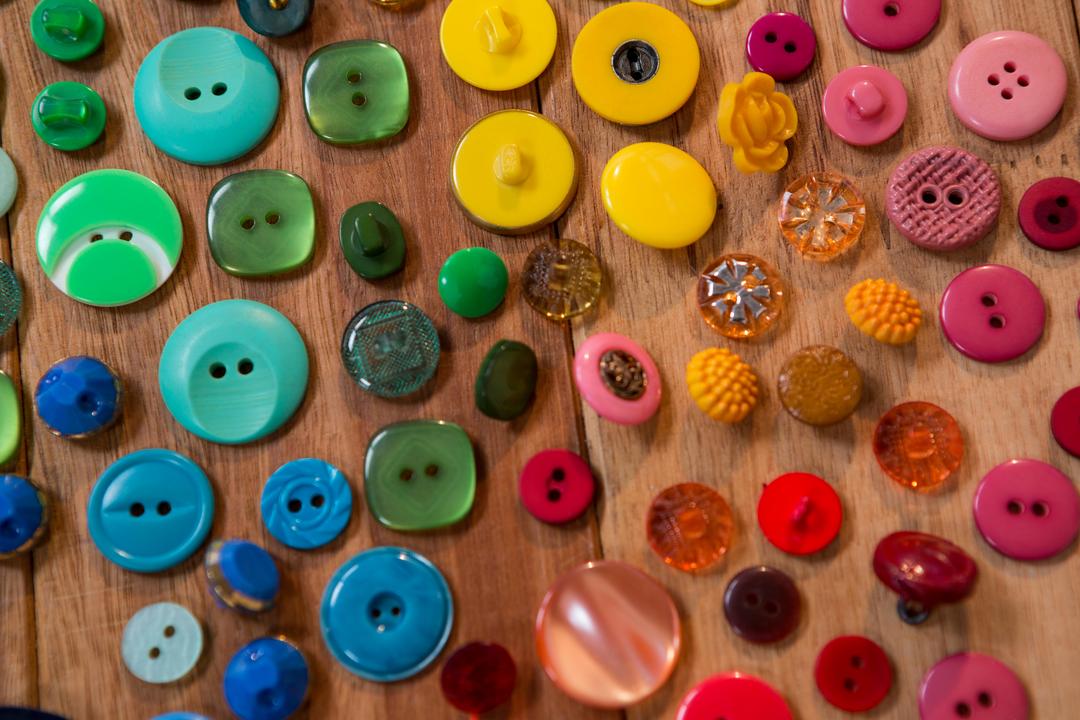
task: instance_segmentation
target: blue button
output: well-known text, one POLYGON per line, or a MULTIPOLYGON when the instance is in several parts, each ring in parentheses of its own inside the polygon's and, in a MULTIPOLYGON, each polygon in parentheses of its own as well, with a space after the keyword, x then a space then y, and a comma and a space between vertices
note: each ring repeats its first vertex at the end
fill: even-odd
POLYGON ((119 459, 104 471, 92 489, 87 510, 89 531, 93 541, 106 558, 126 569, 141 572, 157 572, 178 564, 193 554, 205 539, 210 529, 214 513, 213 492, 207 476, 193 461, 173 451, 161 449, 149 449, 135 452, 119 459))
POLYGON ((339 535, 349 522, 352 506, 352 491, 344 475, 336 468, 323 460, 307 458, 289 462, 276 470, 266 482, 261 499, 261 512, 266 529, 278 540, 287 546, 298 549, 311 549, 327 544, 339 535))
POLYGON ((184 162, 201 165, 216 165, 238 158, 252 149, 270 132, 277 114, 280 96, 278 77, 269 59, 252 41, 230 30, 214 27, 201 27, 181 31, 165 39, 152 49, 139 68, 134 85, 134 104, 137 118, 145 134, 162 151, 184 162))
POLYGON ((63 717, 50 713, 34 709, 14 707, 0 706, 0 720, 66 720, 63 717))
POLYGON ((280 587, 280 576, 273 557, 264 549, 253 543, 241 540, 214 541, 208 549, 205 562, 206 572, 212 594, 226 607, 254 613, 264 611, 273 606, 280 587))
POLYGON ((28 551, 38 542, 45 532, 47 521, 46 498, 29 480, 19 476, 0 474, 0 560, 28 551))
POLYGON ((234 713, 243 720, 283 720, 299 708, 306 697, 309 679, 308 666, 302 654, 294 645, 277 638, 265 637, 253 641, 236 653, 227 666, 224 677, 224 691, 227 702, 234 713))
POLYGON ((410 550, 396 547, 378 547, 359 554, 344 564, 332 577, 323 596, 321 611, 321 625, 324 641, 335 658, 353 673, 366 679, 381 682, 401 680, 417 674, 435 660, 447 642, 453 623, 453 600, 445 578, 428 559, 410 550))
POLYGON ((122 405, 122 384, 114 372, 103 362, 95 358, 84 356, 76 356, 62 360, 51 366, 39 380, 35 393, 35 405, 39 416, 53 434, 70 439, 80 439, 89 437, 110 427, 120 417, 122 405))
POLYGON ((196 713, 186 712, 171 712, 151 718, 153 720, 210 720, 210 718, 196 713))

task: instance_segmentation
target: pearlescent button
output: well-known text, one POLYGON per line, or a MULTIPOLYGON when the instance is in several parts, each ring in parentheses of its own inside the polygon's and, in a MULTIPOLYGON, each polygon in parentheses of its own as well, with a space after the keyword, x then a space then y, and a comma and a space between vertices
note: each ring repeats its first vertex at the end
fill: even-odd
POLYGON ((577 350, 574 360, 574 381, 583 398, 600 416, 618 424, 635 425, 648 421, 658 410, 661 398, 661 380, 657 366, 644 348, 628 338, 616 333, 601 333, 589 337, 577 350))
POLYGON ((106 122, 106 107, 100 95, 90 87, 81 83, 65 81, 51 84, 43 89, 34 100, 31 109, 31 119, 34 130, 43 141, 54 148, 65 151, 81 150, 96 142, 104 130, 106 122))
POLYGON ((18 554, 28 552, 43 539, 48 523, 48 506, 46 495, 29 480, 17 475, 0 474, 0 560, 4 560, 18 554))
POLYGON ((351 515, 353 500, 351 488, 343 473, 331 464, 315 458, 304 458, 291 461, 278 468, 270 477, 264 486, 260 503, 263 522, 268 531, 280 542, 295 549, 310 549, 323 546, 337 537, 346 528, 351 515))
POLYGON ((22 306, 22 289, 14 270, 6 263, 0 260, 0 337, 7 333, 14 325, 22 306))
POLYGON ((746 673, 734 672, 711 676, 695 686, 681 701, 676 716, 676 720, 775 720, 793 720, 793 716, 787 704, 781 695, 764 681, 746 673))
POLYGON ((384 300, 369 305, 359 311, 347 325, 342 339, 341 356, 346 371, 361 388, 381 397, 392 398, 407 395, 420 389, 434 376, 440 357, 440 343, 437 331, 428 316, 416 306, 406 302, 395 300, 384 300))
POLYGON ((512 90, 532 82, 549 64, 556 46, 557 29, 555 15, 547 0, 453 0, 444 11, 440 27, 440 42, 443 56, 455 74, 475 87, 492 91, 512 90))
POLYGON ((226 703, 239 720, 285 720, 298 710, 306 698, 309 686, 309 668, 303 654, 292 644, 280 637, 262 637, 243 646, 231 659, 224 672, 223 686, 226 703))
POLYGON ((964 270, 950 282, 941 298, 939 316, 942 331, 949 342, 964 355, 980 362, 999 363, 1017 358, 1032 348, 1042 336, 1046 317, 1046 304, 1038 288, 1024 273, 1006 266, 987 264, 964 270))
POLYGON ((123 386, 116 374, 100 360, 85 356, 75 356, 60 361, 51 366, 40 379, 35 390, 34 401, 37 414, 53 434, 68 439, 84 439, 107 429, 118 420, 122 412, 123 386))
POLYGON ((129 620, 124 629, 121 644, 121 654, 125 665, 130 672, 145 683, 162 684, 174 682, 189 674, 198 662, 203 652, 203 632, 199 621, 183 606, 168 601, 143 607, 129 620))
POLYGON ((1023 683, 1010 668, 995 658, 977 653, 965 652, 949 656, 935 664, 922 680, 919 690, 919 711, 921 720, 956 720, 960 718, 975 718, 979 720, 1028 720, 1030 711, 1029 701, 1023 683))

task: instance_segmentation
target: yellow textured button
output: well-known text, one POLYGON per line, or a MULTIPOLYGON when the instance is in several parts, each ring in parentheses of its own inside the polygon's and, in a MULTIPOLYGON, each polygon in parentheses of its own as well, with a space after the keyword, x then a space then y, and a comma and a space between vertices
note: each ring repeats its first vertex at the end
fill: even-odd
POLYGON ((620 229, 635 240, 647 245, 663 249, 681 248, 701 238, 712 224, 717 208, 716 190, 708 173, 693 157, 681 150, 662 143, 645 142, 627 146, 611 157, 602 173, 601 190, 606 211, 620 229))
POLYGON ((546 0, 452 0, 445 10, 440 27, 440 40, 444 58, 456 74, 471 85, 485 90, 498 91, 515 89, 531 82, 548 66, 556 45, 557 28, 554 12, 546 0))
POLYGON ((783 168, 788 159, 787 140, 794 136, 798 122, 796 110, 790 98, 775 89, 775 80, 765 73, 751 72, 746 75, 740 83, 729 83, 722 89, 718 115, 718 129, 722 141, 733 148, 735 166, 743 173, 776 172, 783 168))
POLYGON ((575 155, 568 139, 557 125, 537 113, 521 110, 504 110, 487 115, 468 128, 459 141, 452 158, 451 182, 455 197, 472 220, 482 227, 500 234, 516 234, 527 233, 552 221, 565 211, 577 187, 577 168, 575 155))
POLYGON ((690 394, 700 409, 714 419, 729 423, 737 423, 744 419, 756 405, 759 392, 758 378, 750 366, 737 355, 724 348, 709 348, 694 355, 687 366, 686 379, 690 394))
POLYGON ((857 284, 848 291, 844 301, 847 315, 860 331, 881 342, 894 345, 905 344, 913 340, 921 324, 922 313, 918 301, 907 291, 895 283, 880 279, 868 279, 857 284))
POLYGON ((572 54, 572 76, 577 91, 584 102, 604 119, 627 125, 642 125, 658 121, 677 111, 690 96, 697 82, 700 66, 699 46, 689 27, 671 11, 654 4, 639 2, 626 2, 605 9, 590 20, 576 38, 572 54))

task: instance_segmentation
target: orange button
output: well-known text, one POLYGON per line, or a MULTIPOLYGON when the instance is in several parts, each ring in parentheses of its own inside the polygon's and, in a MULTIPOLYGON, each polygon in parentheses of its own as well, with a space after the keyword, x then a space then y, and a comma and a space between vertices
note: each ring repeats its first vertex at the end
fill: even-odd
POLYGON ((797 179, 787 187, 780 203, 779 222, 782 235, 804 258, 820 261, 828 261, 836 258, 851 248, 862 234, 866 215, 865 203, 860 193, 848 180, 837 174, 826 172, 816 172, 797 179))
POLYGON ((731 542, 733 531, 732 513, 725 499, 713 489, 698 483, 684 483, 669 487, 655 497, 647 513, 646 526, 648 540, 652 548, 668 565, 685 572, 705 569, 715 564, 724 556, 731 542))
POLYGON ((959 466, 964 451, 964 442, 957 422, 948 412, 930 403, 917 401, 903 403, 892 408, 881 417, 874 432, 873 448, 877 461, 886 475, 902 486, 921 491, 933 490, 946 481, 959 466))

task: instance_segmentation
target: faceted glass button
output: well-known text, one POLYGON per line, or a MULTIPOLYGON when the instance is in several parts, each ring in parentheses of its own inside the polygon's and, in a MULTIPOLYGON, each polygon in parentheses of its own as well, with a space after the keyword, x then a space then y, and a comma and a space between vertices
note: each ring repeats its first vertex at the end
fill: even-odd
POLYGON ((850 249, 861 235, 866 219, 865 203, 859 191, 846 179, 833 173, 819 172, 799 178, 787 187, 781 201, 778 220, 783 237, 805 258, 822 261, 832 260, 850 249))
POLYGON ((563 320, 580 315, 595 305, 600 295, 602 284, 602 271, 597 257, 586 245, 570 239, 560 238, 537 245, 527 257, 521 276, 522 293, 530 306, 552 320, 563 320))
POLYGON ((81 83, 64 81, 51 84, 42 90, 34 100, 31 110, 31 119, 34 130, 45 143, 59 150, 70 151, 80 150, 96 142, 104 130, 106 119, 106 107, 100 95, 91 88, 81 83))
POLYGON ((387 300, 370 304, 355 315, 346 328, 341 345, 342 359, 347 371, 360 387, 381 397, 399 397, 416 391, 433 377, 439 362, 440 344, 437 332, 430 319, 418 308, 404 301, 387 300))
POLYGON ((105 20, 101 11, 92 0, 41 0, 34 9, 30 19, 30 35, 40 50, 54 59, 67 62, 83 59, 98 49, 104 36, 105 20))
POLYGON ((14 325, 22 304, 22 291, 21 286, 13 269, 6 263, 0 260, 0 338, 14 325))
POLYGON ((501 340, 494 345, 485 358, 478 373, 475 386, 475 399, 477 407, 487 416, 500 420, 512 420, 525 412, 532 401, 537 383, 538 363, 534 351, 523 343, 507 340, 501 340))
POLYGON ((345 257, 351 268, 361 277, 372 280, 385 277, 399 271, 405 262, 406 248, 403 231, 399 221, 391 210, 378 202, 364 202, 350 208, 342 216, 339 229, 340 244, 345 257))
POLYGON ((933 490, 945 482, 958 468, 963 455, 964 443, 958 423, 948 412, 930 403, 917 401, 900 404, 887 411, 878 422, 873 439, 873 449, 878 462, 887 476, 902 486, 917 490, 933 490))
POLYGON ((449 309, 462 317, 477 318, 493 312, 502 302, 506 292, 509 278, 507 269, 502 259, 493 251, 480 247, 461 249, 452 254, 445 262, 440 271, 438 278, 440 296, 449 309))
POLYGON ((314 4, 314 0, 237 0, 238 9, 243 20, 255 32, 268 37, 282 37, 293 33, 300 29, 308 20, 314 4))
POLYGON ((742 254, 728 254, 711 261, 699 277, 697 295, 698 306, 705 321, 712 329, 728 338, 750 338, 765 332, 777 321, 783 311, 786 294, 786 283, 770 265, 757 256, 742 254))
POLYGON ((447 702, 462 712, 478 715, 488 712, 508 702, 513 692, 517 677, 517 670, 513 658, 503 646, 495 643, 471 642, 455 650, 444 664, 440 677, 440 687, 447 702))
POLYGON ((781 370, 778 380, 778 393, 785 408, 793 417, 808 424, 820 426, 833 424, 844 420, 854 412, 861 398, 863 383, 861 373, 851 358, 836 348, 822 345, 804 347, 788 358, 781 370))
POLYGON ((647 513, 646 530, 650 546, 667 564, 685 572, 707 569, 719 561, 730 546, 733 534, 733 522, 731 510, 721 495, 707 486, 696 483, 683 483, 667 488, 654 498, 647 513))
POLYGON ((725 616, 735 633, 744 639, 756 643, 768 643, 777 642, 789 636, 798 627, 801 611, 801 599, 794 581, 787 575, 779 570, 763 566, 746 568, 733 577, 726 588, 723 601, 725 616))

